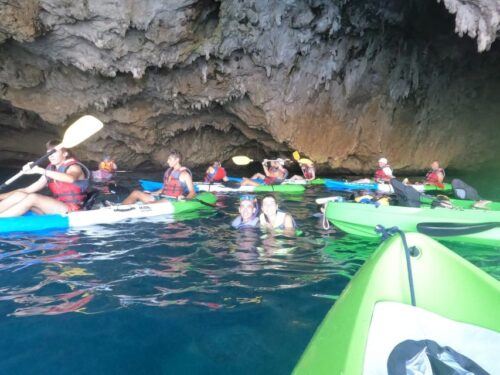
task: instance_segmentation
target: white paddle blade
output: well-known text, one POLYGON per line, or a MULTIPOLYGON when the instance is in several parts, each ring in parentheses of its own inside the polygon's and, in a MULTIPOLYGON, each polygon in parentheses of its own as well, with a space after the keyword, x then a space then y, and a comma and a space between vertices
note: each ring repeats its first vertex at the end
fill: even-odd
POLYGON ((246 156, 236 156, 231 158, 234 164, 239 165, 247 165, 253 161, 253 159, 251 159, 246 156))
POLYGON ((327 203, 331 201, 334 202, 340 202, 344 201, 344 198, 340 196, 332 196, 330 197, 319 198, 314 201, 319 205, 322 205, 327 203))
POLYGON ((93 135, 99 131, 103 128, 103 123, 98 119, 90 115, 85 115, 73 123, 66 131, 62 142, 61 147, 66 148, 71 148, 76 146, 93 135))

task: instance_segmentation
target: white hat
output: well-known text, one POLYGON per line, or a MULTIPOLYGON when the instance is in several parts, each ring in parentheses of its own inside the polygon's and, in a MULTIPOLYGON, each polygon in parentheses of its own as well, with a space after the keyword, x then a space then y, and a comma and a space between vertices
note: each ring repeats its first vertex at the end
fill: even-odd
POLYGON ((377 161, 380 163, 382 163, 387 164, 388 162, 388 160, 384 157, 381 158, 377 161))

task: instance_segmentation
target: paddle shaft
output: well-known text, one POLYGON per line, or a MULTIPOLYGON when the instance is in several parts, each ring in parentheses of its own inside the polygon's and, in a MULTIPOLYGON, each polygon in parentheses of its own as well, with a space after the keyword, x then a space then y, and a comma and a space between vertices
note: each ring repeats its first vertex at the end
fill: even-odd
MULTIPOLYGON (((0 186, 0 190, 2 190, 8 186, 15 181, 25 173, 22 169, 21 171, 6 181, 1 185, 0 186)), ((51 155, 58 150, 55 149, 58 147, 56 147, 32 163, 33 166, 37 166, 39 165, 49 158, 50 154, 51 155)))

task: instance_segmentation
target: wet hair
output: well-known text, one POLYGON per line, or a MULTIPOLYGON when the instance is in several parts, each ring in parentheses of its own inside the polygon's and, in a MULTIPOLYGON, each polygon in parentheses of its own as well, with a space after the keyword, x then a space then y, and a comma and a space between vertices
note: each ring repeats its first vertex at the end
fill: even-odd
POLYGON ((262 199, 262 203, 265 199, 269 198, 271 198, 276 202, 274 203, 278 204, 278 202, 275 196, 271 194, 269 194, 265 195, 262 199))
POLYGON ((180 163, 181 161, 182 163, 182 154, 177 150, 171 150, 168 156, 169 157, 173 156, 174 157, 178 158, 180 163))
MULTIPOLYGON (((48 150, 53 148, 57 146, 63 142, 59 139, 52 139, 46 142, 46 149, 48 150)), ((72 152, 69 150, 65 148, 61 148, 61 151, 67 153, 67 157, 72 157, 74 156, 72 152)))

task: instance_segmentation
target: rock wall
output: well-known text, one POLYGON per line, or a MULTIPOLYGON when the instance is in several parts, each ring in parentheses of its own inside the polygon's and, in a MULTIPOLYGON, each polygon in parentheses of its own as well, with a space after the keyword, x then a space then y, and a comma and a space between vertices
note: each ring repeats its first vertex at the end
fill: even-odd
POLYGON ((447 166, 463 170, 499 157, 500 119, 500 47, 494 43, 500 27, 500 3, 494 0, 444 0, 442 4, 429 0, 411 1, 341 0, 143 0, 89 0, 78 2, 63 0, 11 0, 0 2, 0 163, 28 160, 42 152, 45 140, 63 132, 63 128, 83 114, 94 114, 106 123, 106 128, 76 150, 83 160, 99 160, 103 152, 111 153, 122 166, 164 167, 169 148, 181 149, 191 167, 216 159, 226 160, 239 153, 258 158, 273 155, 289 156, 294 149, 317 162, 323 169, 345 172, 364 173, 372 169, 378 156, 387 156, 398 171, 411 172, 425 169, 433 158, 447 166))

